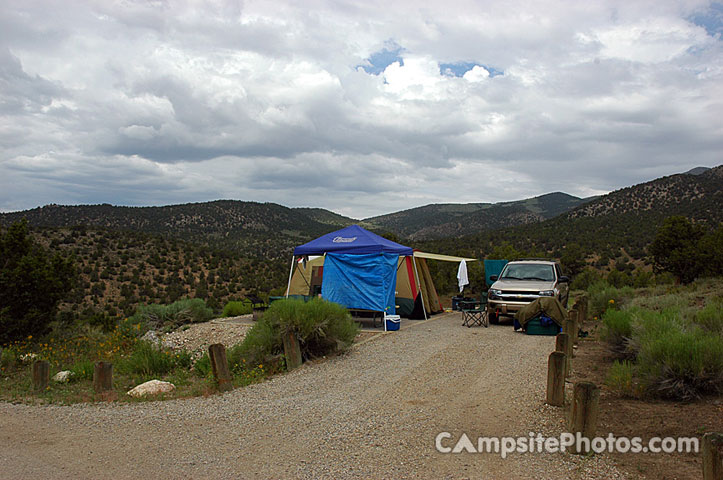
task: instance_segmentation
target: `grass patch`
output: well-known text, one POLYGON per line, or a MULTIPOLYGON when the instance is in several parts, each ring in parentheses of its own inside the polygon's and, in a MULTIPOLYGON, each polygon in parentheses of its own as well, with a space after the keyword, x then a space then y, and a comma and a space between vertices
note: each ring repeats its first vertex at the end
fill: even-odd
POLYGON ((611 390, 623 396, 635 396, 633 378, 633 364, 629 361, 624 360, 620 361, 615 360, 609 370, 606 378, 605 383, 611 390))

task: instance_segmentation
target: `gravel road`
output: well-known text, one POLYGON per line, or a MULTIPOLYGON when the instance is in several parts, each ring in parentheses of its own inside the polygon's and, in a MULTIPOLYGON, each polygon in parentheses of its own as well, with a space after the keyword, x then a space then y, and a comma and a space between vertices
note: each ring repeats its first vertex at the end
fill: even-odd
POLYGON ((465 432, 475 443, 478 436, 526 436, 532 431, 557 437, 564 428, 562 410, 544 405, 547 355, 554 349, 554 338, 518 334, 507 326, 464 328, 459 313, 450 313, 372 339, 335 358, 306 365, 296 371, 256 385, 205 398, 131 404, 86 404, 71 406, 34 406, 0 403, 0 477, 4 479, 51 478, 310 478, 488 478, 492 479, 625 478, 605 455, 581 457, 566 453, 544 454, 513 454, 505 459, 494 453, 441 454, 435 450, 435 436, 444 431, 451 433, 450 446, 465 432))

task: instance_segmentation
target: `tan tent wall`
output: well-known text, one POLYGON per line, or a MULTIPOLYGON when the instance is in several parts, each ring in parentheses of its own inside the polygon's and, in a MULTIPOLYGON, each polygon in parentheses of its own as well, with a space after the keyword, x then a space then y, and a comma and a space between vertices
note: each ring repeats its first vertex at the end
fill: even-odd
POLYGON ((311 294, 311 288, 313 268, 323 266, 324 262, 324 257, 323 256, 306 261, 306 267, 304 268, 303 262, 296 262, 289 289, 288 295, 300 295, 307 296, 311 294))
POLYGON ((419 274, 421 278, 421 287, 423 290, 423 296, 426 311, 430 313, 438 313, 443 311, 439 298, 430 273, 426 260, 417 257, 416 261, 419 270, 419 274))

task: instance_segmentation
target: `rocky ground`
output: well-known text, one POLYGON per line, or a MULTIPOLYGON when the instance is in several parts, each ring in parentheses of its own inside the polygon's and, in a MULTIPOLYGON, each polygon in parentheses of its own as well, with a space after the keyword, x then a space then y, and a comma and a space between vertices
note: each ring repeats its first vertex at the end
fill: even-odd
POLYGON ((3 478, 335 478, 488 478, 492 479, 625 478, 606 454, 582 457, 567 453, 513 454, 505 459, 494 453, 442 454, 435 449, 435 436, 446 431, 456 440, 464 433, 475 439, 480 436, 528 436, 529 431, 557 437, 564 429, 564 410, 544 405, 547 357, 554 348, 554 337, 529 336, 513 332, 509 326, 463 328, 459 313, 451 313, 361 342, 344 355, 309 364, 291 373, 221 395, 180 400, 131 404, 103 403, 68 406, 39 406, 0 404, 0 462, 3 478))

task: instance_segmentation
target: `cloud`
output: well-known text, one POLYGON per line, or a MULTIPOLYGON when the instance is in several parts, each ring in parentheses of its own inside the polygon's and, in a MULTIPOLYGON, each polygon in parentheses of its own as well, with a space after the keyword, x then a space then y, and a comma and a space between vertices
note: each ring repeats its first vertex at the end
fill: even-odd
POLYGON ((0 7, 0 202, 0 210, 30 208, 45 203, 162 204, 228 198, 317 206, 360 217, 436 202, 497 202, 560 191, 582 196, 607 191, 698 166, 719 165, 723 142, 719 119, 723 116, 723 51, 720 35, 720 4, 697 1, 585 2, 450 2, 439 4, 316 1, 301 5, 291 2, 123 2, 89 1, 80 5, 28 1, 0 7))

